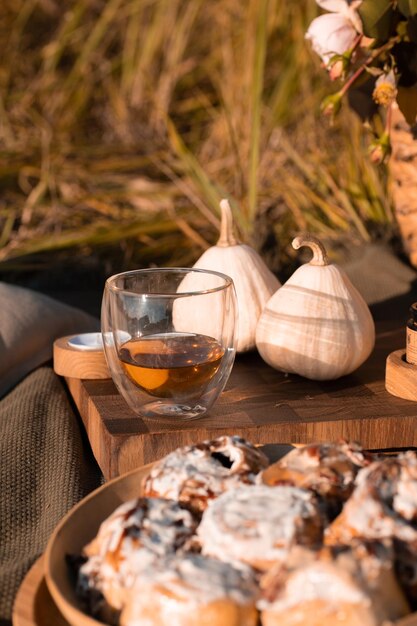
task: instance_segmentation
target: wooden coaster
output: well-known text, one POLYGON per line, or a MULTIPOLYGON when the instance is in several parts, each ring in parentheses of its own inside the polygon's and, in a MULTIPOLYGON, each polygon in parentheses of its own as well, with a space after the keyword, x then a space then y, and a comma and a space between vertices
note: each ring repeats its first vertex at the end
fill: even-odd
POLYGON ((53 362, 54 370, 58 375, 77 379, 94 380, 111 378, 103 350, 81 350, 73 347, 67 343, 74 335, 60 338, 55 341, 53 347, 53 362))
POLYGON ((398 397, 409 400, 417 401, 417 366, 409 363, 405 359, 406 351, 402 349, 393 352, 389 354, 386 361, 385 382, 385 386, 388 392, 398 397))

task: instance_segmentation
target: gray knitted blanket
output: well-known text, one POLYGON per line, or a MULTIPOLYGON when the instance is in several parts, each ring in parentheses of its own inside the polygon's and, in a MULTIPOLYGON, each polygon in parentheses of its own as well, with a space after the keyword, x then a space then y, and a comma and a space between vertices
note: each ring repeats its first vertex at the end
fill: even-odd
POLYGON ((0 483, 1 487, 0 512, 0 624, 8 624, 15 595, 22 579, 32 564, 42 553, 49 537, 61 517, 78 501, 101 484, 101 476, 68 397, 63 383, 55 374, 50 366, 43 366, 32 372, 0 402, 0 483))

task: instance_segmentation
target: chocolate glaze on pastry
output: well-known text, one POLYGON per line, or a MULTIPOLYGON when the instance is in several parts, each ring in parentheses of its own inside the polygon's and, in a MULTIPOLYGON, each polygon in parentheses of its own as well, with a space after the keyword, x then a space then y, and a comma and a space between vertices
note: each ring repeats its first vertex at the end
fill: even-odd
POLYGON ((257 474, 268 465, 268 458, 252 444, 237 436, 223 436, 216 439, 180 448, 169 454, 154 465, 150 473, 143 483, 143 490, 145 495, 172 499, 184 502, 190 505, 194 510, 202 512, 206 507, 209 501, 229 489, 245 484, 253 483, 257 474))
POLYGON ((343 502, 347 500, 353 491, 355 478, 359 470, 371 462, 372 456, 366 452, 357 444, 342 441, 338 443, 329 443, 311 444, 293 449, 281 459, 267 468, 259 475, 258 480, 271 486, 282 484, 288 484, 312 490, 327 503, 326 512, 331 518, 339 513, 343 502))
POLYGON ((230 562, 244 562, 260 570, 268 569, 274 562, 284 560, 293 545, 317 546, 322 538, 322 518, 315 495, 311 491, 289 486, 270 487, 263 485, 242 487, 225 493, 211 503, 204 513, 201 523, 197 531, 202 547, 202 553, 230 562))
POLYGON ((230 626, 234 624, 241 626, 256 626, 258 618, 255 603, 258 593, 258 589, 254 575, 251 569, 242 567, 236 569, 231 565, 211 558, 198 555, 186 555, 180 558, 176 557, 158 562, 138 577, 120 618, 120 626, 230 626))
POLYGON ((315 444, 296 449, 268 468, 267 457, 254 446, 239 437, 220 437, 214 440, 178 449, 154 465, 143 486, 146 496, 122 505, 102 523, 96 537, 85 548, 80 558, 86 561, 79 567, 77 593, 89 605, 89 613, 114 626, 258 626, 257 605, 264 626, 380 626, 417 609, 417 455, 411 452, 380 458, 368 455, 357 444, 339 443, 315 444), (337 509, 342 512, 329 524, 337 509))
POLYGON ((352 537, 361 537, 367 539, 374 539, 393 538, 407 542, 417 542, 417 455, 413 452, 409 451, 394 457, 388 457, 374 462, 359 472, 356 479, 356 486, 352 495, 345 504, 341 513, 334 521, 326 531, 326 543, 331 544, 348 543, 352 537))
POLYGON ((409 451, 394 457, 387 457, 372 464, 358 473, 355 490, 350 498, 345 504, 341 513, 326 530, 325 543, 329 545, 349 543, 355 537, 370 539, 390 539, 394 540, 396 569, 400 581, 413 608, 417 608, 417 455, 413 452, 409 451))
POLYGON ((395 620, 409 613, 409 606, 395 578, 392 547, 379 542, 367 543, 356 542, 353 546, 325 548, 317 552, 295 549, 290 554, 285 564, 277 566, 265 575, 261 581, 262 595, 257 607, 262 611, 261 617, 263 626, 335 626, 379 626, 387 620, 395 620))
POLYGON ((138 574, 149 567, 157 560, 168 555, 173 555, 180 550, 195 532, 197 522, 193 514, 182 504, 167 500, 154 498, 140 498, 128 502, 118 507, 101 525, 96 537, 84 548, 84 554, 87 558, 86 562, 80 567, 78 581, 78 591, 90 604, 90 611, 112 621, 124 604, 128 591, 133 585, 138 574))
POLYGON ((406 542, 399 540, 394 540, 395 552, 395 563, 398 580, 399 580, 404 590, 411 605, 413 611, 417 611, 417 542, 406 542))

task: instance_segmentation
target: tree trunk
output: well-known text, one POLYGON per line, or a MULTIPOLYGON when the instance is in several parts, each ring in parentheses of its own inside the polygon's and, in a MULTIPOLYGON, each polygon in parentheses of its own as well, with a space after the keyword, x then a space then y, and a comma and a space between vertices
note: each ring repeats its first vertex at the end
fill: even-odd
POLYGON ((390 189, 393 200, 395 214, 404 246, 404 250, 413 266, 417 268, 417 141, 414 137, 410 126, 406 121, 398 107, 394 105, 393 112, 391 137, 392 149, 392 154, 389 161, 390 189))

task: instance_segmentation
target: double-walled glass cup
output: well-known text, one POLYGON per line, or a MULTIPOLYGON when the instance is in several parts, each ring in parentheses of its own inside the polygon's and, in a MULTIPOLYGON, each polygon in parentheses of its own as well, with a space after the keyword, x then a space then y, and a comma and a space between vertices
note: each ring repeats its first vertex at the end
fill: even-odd
POLYGON ((112 377, 118 389, 129 405, 137 414, 148 417, 196 418, 206 413, 216 400, 227 382, 235 357, 237 310, 236 296, 232 279, 224 274, 200 269, 175 268, 171 269, 160 268, 130 271, 110 277, 105 284, 101 315, 104 350, 112 377))

